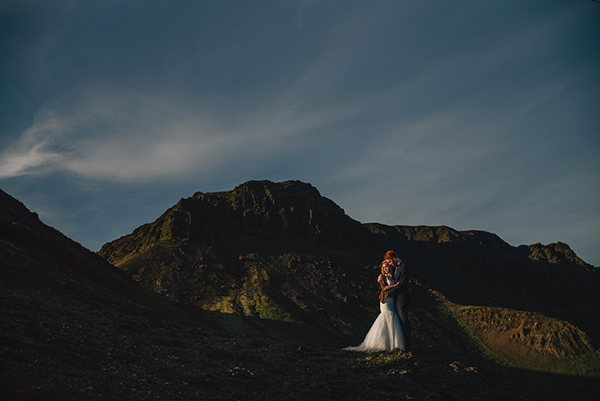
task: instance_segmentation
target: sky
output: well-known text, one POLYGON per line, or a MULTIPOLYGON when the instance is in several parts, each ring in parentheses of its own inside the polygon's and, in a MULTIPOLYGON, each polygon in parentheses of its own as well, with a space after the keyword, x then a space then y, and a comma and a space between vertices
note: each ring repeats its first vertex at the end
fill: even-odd
POLYGON ((93 251, 155 219, 175 203, 198 192, 227 191, 249 180, 300 181, 310 183, 357 221, 395 225, 424 225, 493 232, 513 246, 565 242, 586 262, 600 267, 600 3, 589 0, 501 1, 305 1, 3 0, 0 4, 0 188, 40 215, 41 220, 93 251))

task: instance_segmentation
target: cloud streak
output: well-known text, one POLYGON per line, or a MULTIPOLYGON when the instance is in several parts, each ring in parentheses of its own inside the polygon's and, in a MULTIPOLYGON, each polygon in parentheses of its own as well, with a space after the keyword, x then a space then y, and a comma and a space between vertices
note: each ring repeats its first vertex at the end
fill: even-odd
POLYGON ((294 152, 294 145, 301 147, 300 137, 320 125, 327 124, 331 117, 328 113, 315 111, 297 115, 285 104, 263 108, 259 105, 249 110, 240 110, 230 116, 223 110, 203 110, 202 104, 185 104, 175 98, 168 92, 153 93, 117 88, 112 89, 88 87, 73 95, 46 107, 38 113, 31 128, 24 132, 19 141, 0 156, 0 177, 14 177, 31 174, 44 175, 58 170, 89 178, 121 182, 144 182, 185 177, 191 174, 206 174, 230 164, 257 159, 281 152, 294 152))

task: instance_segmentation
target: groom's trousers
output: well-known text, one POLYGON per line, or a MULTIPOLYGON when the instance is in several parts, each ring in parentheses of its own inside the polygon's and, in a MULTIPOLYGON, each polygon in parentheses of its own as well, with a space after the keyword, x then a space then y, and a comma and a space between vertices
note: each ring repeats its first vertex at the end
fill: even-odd
POLYGON ((399 319, 405 341, 405 352, 411 352, 412 348, 411 329, 410 329, 408 305, 403 305, 401 306, 397 306, 397 310, 399 319))

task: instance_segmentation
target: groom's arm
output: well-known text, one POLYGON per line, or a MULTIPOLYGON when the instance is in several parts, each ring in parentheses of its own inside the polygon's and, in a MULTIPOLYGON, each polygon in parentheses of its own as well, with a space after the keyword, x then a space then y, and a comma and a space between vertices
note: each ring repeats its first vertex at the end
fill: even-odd
POLYGON ((408 280, 408 266, 402 261, 396 269, 394 276, 395 281, 398 285, 388 291, 389 295, 394 296, 398 294, 405 286, 405 285, 408 280))

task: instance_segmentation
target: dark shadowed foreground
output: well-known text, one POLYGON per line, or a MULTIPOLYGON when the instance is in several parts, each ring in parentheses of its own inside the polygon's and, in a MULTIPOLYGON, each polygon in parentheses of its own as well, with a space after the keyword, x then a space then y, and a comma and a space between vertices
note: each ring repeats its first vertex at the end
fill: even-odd
MULTIPOLYGON (((240 400, 261 400, 275 397, 294 400, 321 399, 378 399, 547 400, 550 396, 541 388, 548 383, 543 375, 538 375, 539 383, 515 370, 498 367, 479 358, 433 352, 410 355, 399 353, 358 354, 266 339, 231 336, 207 319, 155 299, 151 295, 139 301, 116 295, 105 287, 54 272, 51 277, 42 277, 44 285, 33 288, 14 276, 10 282, 2 281, 1 303, 2 335, 1 384, 3 399, 12 400, 240 400)), ((572 391, 581 386, 581 395, 592 394, 592 382, 573 382, 572 391)))

